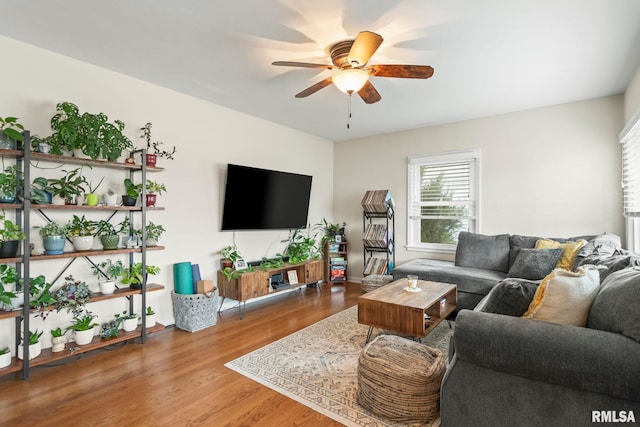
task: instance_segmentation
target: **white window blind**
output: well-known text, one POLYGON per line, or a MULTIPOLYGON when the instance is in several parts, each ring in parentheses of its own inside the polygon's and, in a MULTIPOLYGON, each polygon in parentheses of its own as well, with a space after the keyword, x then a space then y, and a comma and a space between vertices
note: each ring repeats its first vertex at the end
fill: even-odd
POLYGON ((624 215, 627 217, 640 217, 640 120, 636 120, 634 124, 627 129, 621 134, 622 152, 622 174, 624 202, 624 215))
POLYGON ((422 249, 448 252, 454 250, 459 231, 476 231, 478 204, 478 172, 479 150, 468 151, 409 157, 408 164, 408 248, 413 249, 422 249))

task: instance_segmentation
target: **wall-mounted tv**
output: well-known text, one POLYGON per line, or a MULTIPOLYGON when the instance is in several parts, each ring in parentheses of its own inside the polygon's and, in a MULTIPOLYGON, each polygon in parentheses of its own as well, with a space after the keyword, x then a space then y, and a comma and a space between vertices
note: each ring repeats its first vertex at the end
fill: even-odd
POLYGON ((221 231, 246 230, 295 229, 307 226, 312 176, 244 166, 232 164, 228 164, 227 171, 221 231))

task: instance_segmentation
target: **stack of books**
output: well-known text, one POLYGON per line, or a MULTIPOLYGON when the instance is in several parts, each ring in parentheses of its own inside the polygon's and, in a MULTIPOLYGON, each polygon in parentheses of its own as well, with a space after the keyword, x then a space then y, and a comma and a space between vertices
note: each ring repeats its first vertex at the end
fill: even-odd
POLYGON ((330 269, 330 281, 346 281, 346 274, 345 276, 346 271, 347 261, 342 257, 335 257, 331 258, 330 269))

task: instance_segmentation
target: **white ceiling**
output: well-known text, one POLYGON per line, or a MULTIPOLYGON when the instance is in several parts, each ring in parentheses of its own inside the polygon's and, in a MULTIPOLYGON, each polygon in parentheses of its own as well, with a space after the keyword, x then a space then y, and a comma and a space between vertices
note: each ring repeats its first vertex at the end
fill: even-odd
POLYGON ((636 0, 265 0, 116 0, 107 2, 94 0, 0 0, 0 34, 5 36, 169 88, 334 141, 338 141, 622 93, 640 64, 640 1, 636 0), (431 79, 423 80, 371 77, 383 100, 370 106, 353 96, 351 128, 347 130, 348 97, 332 85, 302 100, 293 95, 330 75, 332 71, 306 68, 275 67, 270 64, 277 60, 330 63, 328 48, 337 41, 355 37, 362 29, 377 32, 386 40, 368 63, 431 65, 436 71, 431 79))

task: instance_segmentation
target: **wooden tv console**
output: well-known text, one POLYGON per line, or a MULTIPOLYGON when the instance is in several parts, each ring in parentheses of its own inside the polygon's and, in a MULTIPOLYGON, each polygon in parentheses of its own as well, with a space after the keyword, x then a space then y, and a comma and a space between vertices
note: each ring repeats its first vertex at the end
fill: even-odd
POLYGON ((243 318, 244 306, 247 300, 291 289, 299 288, 306 285, 320 282, 324 277, 324 262, 320 259, 313 259, 301 263, 293 264, 286 264, 280 267, 263 270, 258 267, 253 271, 247 271, 242 273, 236 278, 232 277, 230 281, 219 269, 217 275, 219 294, 223 299, 220 306, 221 308, 225 298, 233 299, 239 301, 240 313, 240 317, 243 318), (270 283, 270 277, 281 272, 288 283, 288 273, 291 271, 295 271, 297 277, 298 283, 282 288, 273 289, 270 283))

